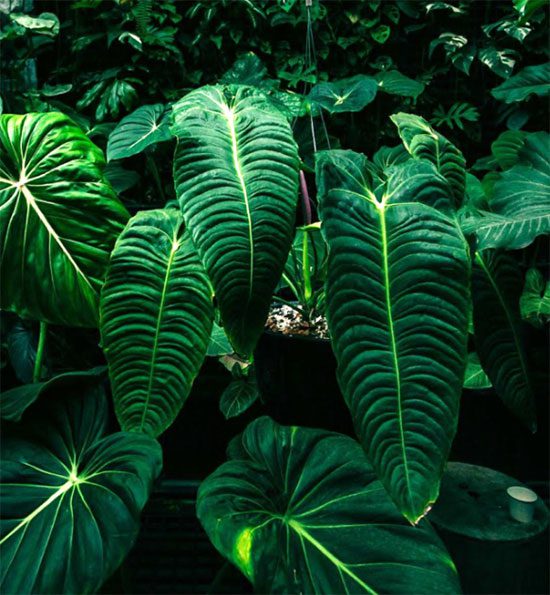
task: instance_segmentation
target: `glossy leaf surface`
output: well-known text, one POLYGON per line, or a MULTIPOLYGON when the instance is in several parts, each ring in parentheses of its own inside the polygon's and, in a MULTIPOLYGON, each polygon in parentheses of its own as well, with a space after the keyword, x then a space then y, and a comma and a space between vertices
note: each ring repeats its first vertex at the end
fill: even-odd
POLYGON ((214 545, 248 577, 258 593, 410 593, 413 584, 415 593, 454 593, 459 591, 457 576, 451 560, 431 528, 426 523, 414 528, 403 519, 376 478, 359 445, 351 438, 320 430, 280 426, 266 416, 256 420, 229 446, 229 460, 203 482, 199 492, 197 507, 198 516, 214 545))
POLYGON ((142 211, 131 219, 115 246, 101 300, 101 326, 102 342, 109 369, 117 417, 123 430, 144 432, 156 436, 163 432, 173 421, 183 405, 205 356, 211 332, 214 313, 209 282, 190 238, 184 235, 181 215, 175 210, 142 211))
POLYGON ((507 407, 521 419, 533 432, 536 428, 536 414, 528 364, 525 351, 522 324, 520 317, 519 304, 522 282, 518 267, 513 257, 503 252, 487 250, 476 254, 472 283, 473 306, 476 349, 481 363, 496 391, 507 407))
POLYGON ((469 269, 466 245, 453 220, 438 209, 452 209, 452 198, 447 184, 430 163, 412 160, 394 169, 385 185, 377 185, 371 174, 371 166, 364 156, 348 151, 321 152, 317 166, 322 225, 329 248, 327 287, 327 319, 337 361, 339 382, 352 415, 357 433, 378 475, 404 515, 413 522, 417 521, 437 498, 439 482, 456 428, 458 408, 466 357, 469 269))
POLYGON ((298 153, 287 119, 262 92, 250 87, 228 86, 203 87, 189 94, 174 105, 173 132, 178 138, 174 169, 176 190, 186 223, 213 285, 224 328, 236 351, 245 357, 252 352, 265 323, 273 291, 280 277, 291 243, 298 187, 298 153))
POLYGON ((163 104, 141 106, 120 121, 109 137, 107 148, 107 160, 126 158, 140 153, 148 147, 171 138, 168 122, 168 112, 163 104))
POLYGON ((71 120, 59 113, 5 115, 0 117, 0 176, 1 308, 18 313, 22 317, 40 320, 55 324, 92 327, 97 325, 99 293, 112 247, 129 216, 103 175, 104 160, 101 152, 71 120))
POLYGON ((1 502, 0 531, 0 586, 3 593, 94 593, 124 559, 137 537, 140 514, 161 468, 161 450, 157 442, 146 436, 121 432, 106 436, 107 402, 101 389, 97 387, 88 391, 76 390, 50 396, 27 411, 23 424, 15 424, 3 433, 0 493, 1 502))
POLYGON ((363 75, 357 75, 350 78, 332 82, 326 82, 320 83, 314 87, 308 96, 308 100, 313 104, 321 107, 325 109, 330 113, 353 112, 360 111, 373 101, 377 93, 378 85, 376 79, 363 75))

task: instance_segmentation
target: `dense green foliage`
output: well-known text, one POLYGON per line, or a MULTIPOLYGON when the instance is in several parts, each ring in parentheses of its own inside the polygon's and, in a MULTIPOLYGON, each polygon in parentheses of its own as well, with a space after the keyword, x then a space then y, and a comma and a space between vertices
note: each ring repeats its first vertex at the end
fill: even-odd
POLYGON ((121 563, 137 535, 139 516, 162 466, 158 438, 178 417, 206 357, 217 357, 232 375, 218 405, 227 420, 263 404, 253 356, 273 302, 291 305, 307 323, 326 316, 340 387, 356 431, 354 437, 256 419, 228 448, 228 461, 206 479, 199 493, 197 514, 215 547, 247 576, 258 592, 458 592, 455 567, 428 522, 457 428, 462 390, 493 388, 509 410, 534 432, 540 419, 536 401, 547 370, 537 347, 550 317, 546 252, 550 223, 550 141, 546 106, 550 93, 547 38, 548 8, 539 0, 465 1, 227 0, 182 2, 139 0, 76 0, 63 3, 45 1, 32 13, 0 3, 3 74, 0 91, 0 224, 2 371, 8 379, 0 396, 2 424, 0 546, 0 588, 9 593, 94 592, 121 563), (107 433, 109 396, 122 432, 107 433), (536 336, 535 350, 525 338, 536 336))

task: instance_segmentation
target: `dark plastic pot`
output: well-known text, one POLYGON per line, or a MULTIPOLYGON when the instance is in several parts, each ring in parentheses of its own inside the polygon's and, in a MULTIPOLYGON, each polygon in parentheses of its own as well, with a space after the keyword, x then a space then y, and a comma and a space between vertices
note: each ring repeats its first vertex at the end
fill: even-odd
POLYGON ((234 437, 240 434, 253 419, 265 413, 260 402, 256 402, 251 408, 236 418, 225 419, 219 408, 220 396, 231 380, 231 374, 214 358, 208 358, 195 381, 190 396, 175 421, 165 433, 161 435, 159 440, 163 449, 163 477, 170 479, 187 479, 194 480, 203 479, 226 461, 226 450, 229 443, 234 437))
POLYGON ((309 337, 291 336, 265 331, 260 339, 255 352, 255 366, 259 389, 267 414, 281 424, 323 428, 353 435, 353 428, 350 414, 345 404, 336 380, 336 362, 329 341, 309 337))

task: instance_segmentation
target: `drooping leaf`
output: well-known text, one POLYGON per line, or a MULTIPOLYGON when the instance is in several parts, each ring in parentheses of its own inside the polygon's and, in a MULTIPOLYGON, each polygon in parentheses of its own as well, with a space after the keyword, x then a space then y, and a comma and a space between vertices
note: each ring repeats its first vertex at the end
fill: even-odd
POLYGON ((483 369, 479 360, 477 353, 471 351, 468 355, 467 364, 464 379, 463 387, 466 389, 471 389, 476 390, 488 388, 492 386, 489 378, 483 369))
POLYGON ((2 336, 5 340, 10 363, 14 371, 17 378, 24 383, 29 383, 32 381, 38 341, 38 335, 31 326, 30 323, 17 319, 6 329, 2 328, 2 336))
POLYGON ((298 187, 298 154, 288 121, 263 93, 251 87, 229 87, 213 86, 199 89, 189 94, 174 105, 173 133, 178 137, 174 171, 177 196, 187 225, 213 285, 224 328, 235 349, 240 355, 247 356, 252 352, 265 323, 273 291, 280 277, 291 243, 298 187))
POLYGON ((364 75, 356 75, 356 76, 338 81, 321 83, 314 86, 307 98, 312 104, 324 108, 330 113, 355 112, 363 110, 367 105, 373 101, 376 95, 378 87, 378 82, 374 78, 364 75))
POLYGON ((380 90, 389 94, 407 97, 411 97, 415 99, 426 89, 424 84, 408 77, 396 70, 384 70, 375 75, 380 90))
MULTIPOLYGON (((238 377, 234 378, 222 393, 219 404, 220 410, 226 419, 229 419, 238 416, 249 408, 255 403, 259 396, 259 391, 253 371, 249 371, 247 375, 239 373, 238 377)), ((238 365, 236 369, 240 369, 238 365)))
POLYGON ((530 245, 536 237, 550 232, 550 134, 543 132, 528 135, 518 154, 518 163, 500 175, 496 180, 489 197, 489 211, 464 211, 461 224, 465 234, 476 234, 478 249, 497 248, 518 249, 530 245))
POLYGON ((476 53, 475 46, 473 43, 469 43, 467 37, 450 32, 444 32, 437 38, 432 41, 429 46, 429 55, 430 59, 436 47, 443 46, 446 56, 457 69, 468 75, 476 53))
POLYGON ((132 218, 116 243, 101 298, 101 332, 103 348, 108 363, 116 414, 122 429, 158 436, 173 422, 186 400, 206 353, 214 315, 209 282, 190 238, 185 235, 181 216, 177 210, 142 211, 132 218))
POLYGON ((265 416, 254 421, 229 447, 229 460, 203 482, 199 491, 197 506, 198 517, 216 548, 248 577, 257 593, 410 593, 456 593, 460 588, 453 563, 430 526, 425 522, 414 528, 403 519, 375 477, 358 444, 350 438, 321 430, 280 426, 265 416))
POLYGON ((499 135, 499 136, 491 145, 491 151, 501 169, 505 170, 510 168, 518 162, 519 158, 519 154, 524 144, 526 136, 526 133, 521 131, 507 130, 499 135))
POLYGON ((466 245, 452 218, 440 211, 452 209, 452 199, 448 184, 431 163, 414 159, 394 168, 385 185, 375 185, 367 159, 348 150, 320 153, 317 169, 322 225, 329 248, 327 287, 327 314, 333 349, 338 363, 338 378, 360 439, 379 477, 404 515, 415 523, 437 498, 439 482, 456 428, 458 407, 464 372, 468 323, 469 269, 466 245))
POLYGON ((224 355, 233 353, 233 349, 223 328, 218 323, 214 322, 206 355, 218 357, 224 355))
POLYGON ((88 371, 83 371, 69 372, 56 376, 45 382, 32 383, 23 385, 6 391, 0 392, 0 417, 10 421, 20 421, 24 411, 38 399, 42 394, 49 393, 53 393, 64 394, 77 384, 80 387, 90 384, 96 384, 102 377, 105 373, 106 369, 102 366, 88 371))
POLYGON ((139 174, 135 171, 126 169, 118 163, 114 162, 107 164, 104 172, 105 176, 110 183, 117 194, 121 193, 135 186, 139 182, 140 178, 139 174))
POLYGON ((543 97, 550 95, 550 62, 544 64, 532 66, 528 66, 496 87, 491 91, 492 95, 498 100, 507 103, 512 103, 522 101, 534 94, 543 97))
POLYGON ((171 138, 168 120, 168 112, 163 104, 142 106, 121 120, 109 137, 107 148, 107 157, 108 161, 125 158, 138 154, 156 143, 165 141, 171 138))
POLYGON ((520 307, 521 317, 537 328, 541 328, 550 318, 550 282, 546 280, 540 271, 535 268, 530 268, 526 274, 524 287, 520 299, 520 307))
POLYGON ((62 114, 53 112, 44 114, 6 115, 0 116, 0 222, 1 252, 1 308, 18 313, 22 317, 71 326, 96 326, 99 295, 111 249, 128 216, 125 208, 116 197, 102 171, 104 164, 102 153, 71 120, 62 114))
POLYGON ((391 119, 398 129, 398 133, 405 147, 414 158, 426 160, 434 164, 437 170, 450 184, 456 204, 460 205, 464 199, 465 179, 465 160, 460 150, 456 147, 442 135, 437 132, 422 118, 412 114, 399 113, 391 116, 391 119))
POLYGON ((123 560, 133 545, 139 529, 139 517, 161 467, 161 449, 156 441, 146 436, 119 432, 106 437, 107 403, 103 391, 97 387, 83 392, 81 388, 64 394, 50 396, 27 411, 23 424, 14 424, 3 432, 0 472, 0 500, 2 504, 0 518, 0 587, 3 593, 94 593, 123 560))
POLYGON ((486 250, 476 253, 472 284, 474 322, 476 349, 481 363, 496 391, 507 407, 521 419, 525 425, 534 432, 536 428, 536 416, 528 364, 523 343, 523 336, 519 308, 519 302, 521 291, 521 277, 516 263, 513 257, 501 251, 486 250))

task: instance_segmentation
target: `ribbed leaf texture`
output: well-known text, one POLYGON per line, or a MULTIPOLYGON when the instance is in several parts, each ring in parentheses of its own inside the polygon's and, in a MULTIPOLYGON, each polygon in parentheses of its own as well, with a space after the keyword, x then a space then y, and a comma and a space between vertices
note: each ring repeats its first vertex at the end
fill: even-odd
POLYGON ((487 250, 476 253, 472 282, 474 325, 476 346, 480 361, 499 396, 510 410, 518 416, 529 429, 536 431, 536 416, 533 392, 524 345, 522 322, 520 317, 519 302, 522 289, 522 279, 516 262, 512 256, 501 251, 487 250))
POLYGON ((103 347, 108 364, 117 418, 124 430, 143 432, 155 436, 163 432, 174 420, 184 403, 205 356, 210 337, 214 313, 209 282, 190 238, 183 233, 183 221, 178 211, 172 210, 140 211, 129 223, 116 244, 101 299, 101 330, 103 347))
POLYGON ((451 186, 454 199, 457 206, 461 205, 464 197, 465 183, 465 160, 460 150, 456 147, 442 135, 434 130, 427 121, 419 116, 403 113, 397 113, 390 118, 398 128, 398 133, 406 148, 413 157, 427 160, 433 163, 439 173, 446 178, 451 186))
POLYGON ((214 86, 202 88, 187 95, 173 106, 174 121, 172 131, 178 138, 174 168, 176 191, 187 226, 214 287, 223 325, 236 351, 245 356, 252 352, 264 326, 273 291, 279 279, 289 251, 292 237, 298 186, 298 154, 288 121, 261 92, 250 87, 236 86, 214 86))
POLYGON ((456 428, 458 408, 465 368, 469 290, 469 262, 466 245, 452 218, 435 208, 451 209, 451 196, 446 182, 430 163, 413 160, 395 169, 385 185, 377 185, 371 176, 372 167, 364 156, 348 151, 321 152, 317 164, 322 225, 329 247, 327 290, 327 315, 333 347, 337 359, 339 382, 352 415, 357 433, 379 477, 404 515, 414 523, 425 514, 438 495, 439 482, 456 428))
POLYGON ((15 312, 23 317, 62 325, 92 327, 97 326, 99 294, 113 244, 130 216, 103 175, 104 159, 102 153, 72 121, 63 114, 54 112, 44 114, 4 115, 0 117, 0 178, 1 308, 15 312))

